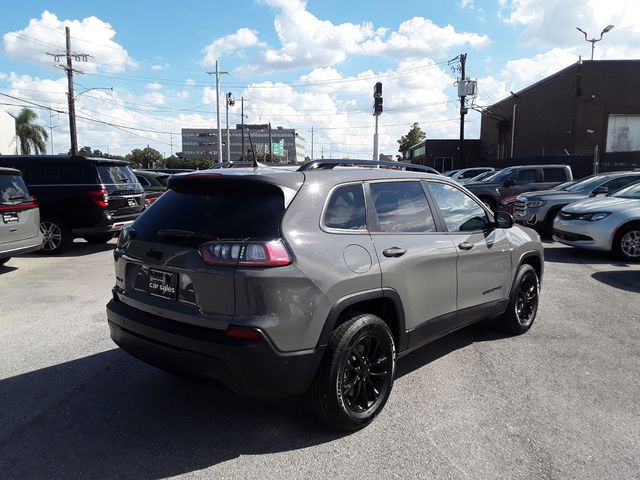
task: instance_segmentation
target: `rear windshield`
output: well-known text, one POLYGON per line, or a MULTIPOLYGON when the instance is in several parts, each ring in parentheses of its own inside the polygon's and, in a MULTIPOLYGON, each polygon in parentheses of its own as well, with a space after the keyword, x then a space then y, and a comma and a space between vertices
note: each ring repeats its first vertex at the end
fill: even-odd
POLYGON ((139 183, 135 175, 127 165, 116 165, 98 164, 97 167, 99 176, 102 183, 107 184, 135 183, 139 183))
POLYGON ((0 202, 8 202, 16 200, 22 200, 29 197, 29 193, 22 177, 15 175, 0 175, 0 202))
MULTIPOLYGON (((172 230, 195 233, 220 239, 271 239, 279 236, 279 227, 281 218, 284 212, 284 195, 278 187, 254 182, 236 182, 233 186, 207 192, 199 191, 192 193, 170 190, 160 197, 135 223, 136 239, 153 242, 159 241, 158 230, 172 230)), ((178 235, 170 240, 163 239, 172 243, 181 243, 178 235)))

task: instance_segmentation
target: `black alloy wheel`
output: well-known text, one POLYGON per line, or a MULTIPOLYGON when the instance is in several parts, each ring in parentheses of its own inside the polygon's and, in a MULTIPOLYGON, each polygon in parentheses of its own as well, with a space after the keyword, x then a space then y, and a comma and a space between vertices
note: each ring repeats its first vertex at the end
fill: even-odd
POLYGON ((517 335, 522 334, 529 330, 534 322, 538 311, 540 283, 538 276, 534 268, 528 264, 522 264, 519 268, 513 284, 507 309, 502 315, 499 320, 500 326, 508 333, 517 335))
POLYGON ((380 318, 371 314, 354 314, 334 330, 328 344, 321 364, 309 391, 309 399, 312 408, 320 419, 333 428, 345 431, 356 431, 368 425, 382 410, 391 393, 395 368, 395 343, 388 325, 380 318))
POLYGON ((377 336, 364 332, 350 349, 343 363, 339 387, 346 406, 354 416, 365 415, 379 404, 385 396, 391 384, 390 379, 392 370, 393 354, 388 343, 382 341, 377 336))

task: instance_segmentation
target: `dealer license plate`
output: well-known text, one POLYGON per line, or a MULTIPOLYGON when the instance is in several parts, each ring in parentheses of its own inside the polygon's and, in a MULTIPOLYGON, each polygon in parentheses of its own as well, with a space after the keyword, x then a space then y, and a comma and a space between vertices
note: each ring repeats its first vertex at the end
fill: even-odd
POLYGON ((18 223, 19 219, 18 214, 17 212, 11 212, 7 213, 3 213, 2 216, 3 222, 7 224, 12 223, 18 223))
POLYGON ((151 269, 150 268, 148 278, 148 290, 150 294, 161 297, 175 300, 177 291, 177 285, 178 275, 175 273, 151 269))

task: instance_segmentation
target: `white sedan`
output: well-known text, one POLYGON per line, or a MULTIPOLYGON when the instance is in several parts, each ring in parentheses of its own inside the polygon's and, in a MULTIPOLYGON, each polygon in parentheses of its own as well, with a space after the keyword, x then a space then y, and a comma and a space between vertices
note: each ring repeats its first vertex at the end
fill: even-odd
POLYGON ((555 219, 553 226, 553 239, 564 244, 580 248, 611 251, 628 260, 640 260, 640 183, 636 183, 617 192, 610 196, 593 198, 571 204, 563 208, 555 219))

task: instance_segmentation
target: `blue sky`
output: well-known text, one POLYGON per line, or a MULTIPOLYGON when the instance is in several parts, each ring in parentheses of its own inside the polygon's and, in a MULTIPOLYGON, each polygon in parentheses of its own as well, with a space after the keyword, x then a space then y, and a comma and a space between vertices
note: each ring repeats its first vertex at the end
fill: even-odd
MULTIPOLYGON (((222 77, 222 90, 247 98, 246 121, 294 127, 306 136, 313 125, 316 132, 316 153, 323 149, 326 156, 363 158, 370 154, 373 120, 369 112, 372 86, 377 80, 384 83, 385 111, 381 117, 381 153, 395 154, 396 140, 417 120, 432 139, 457 137, 455 74, 445 62, 463 52, 468 53, 467 76, 478 80, 479 96, 472 101, 480 106, 490 104, 578 60, 579 54, 588 57, 591 48, 574 28, 580 26, 596 34, 608 23, 617 25, 596 48, 596 58, 639 58, 640 28, 633 19, 640 18, 640 2, 633 0, 409 0, 397 2, 367 1, 240 0, 233 2, 210 1, 104 2, 71 1, 51 2, 30 0, 5 4, 0 22, 0 92, 22 100, 4 98, 3 108, 13 113, 26 101, 66 111, 64 74, 44 52, 59 52, 64 45, 64 25, 70 26, 75 51, 93 55, 89 63, 77 63, 76 92, 98 87, 114 90, 93 90, 79 96, 79 143, 121 154, 148 144, 167 154, 181 150, 179 128, 215 126, 213 78, 206 74, 217 57, 228 75, 222 77)), ((55 152, 68 150, 68 125, 64 114, 52 118, 55 152)), ((467 115, 467 134, 470 139, 479 136, 480 113, 467 115)), ((49 110, 35 107, 44 126, 49 127, 49 110)), ((231 124, 240 120, 238 107, 231 109, 231 124)))

